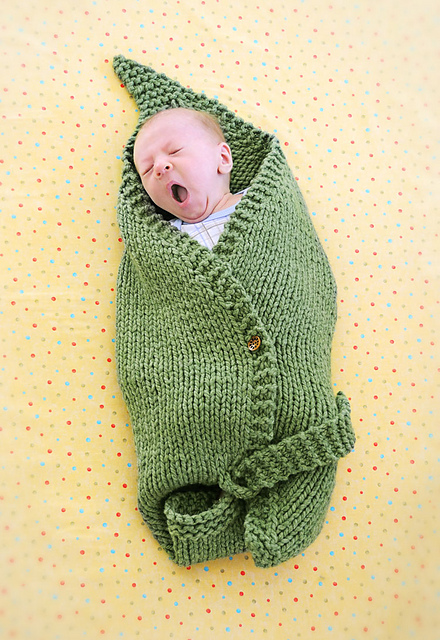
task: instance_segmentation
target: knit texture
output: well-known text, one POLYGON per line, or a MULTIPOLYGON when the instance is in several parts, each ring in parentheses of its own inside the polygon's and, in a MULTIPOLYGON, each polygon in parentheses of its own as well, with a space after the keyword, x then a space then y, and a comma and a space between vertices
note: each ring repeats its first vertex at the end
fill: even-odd
POLYGON ((137 62, 116 55, 113 68, 139 106, 139 123, 124 149, 122 178, 118 201, 118 221, 125 246, 117 281, 117 368, 119 381, 133 427, 138 465, 138 499, 140 512, 157 540, 175 562, 184 566, 249 550, 257 566, 270 567, 295 556, 312 543, 321 530, 333 490, 338 459, 351 451, 355 442, 347 397, 332 392, 330 358, 336 314, 336 287, 329 263, 318 239, 298 187, 277 139, 238 117, 217 101, 200 94, 137 62), (249 186, 212 251, 172 226, 147 196, 133 163, 133 146, 137 131, 146 118, 166 107, 189 107, 209 112, 217 116, 233 155, 232 193, 249 186))

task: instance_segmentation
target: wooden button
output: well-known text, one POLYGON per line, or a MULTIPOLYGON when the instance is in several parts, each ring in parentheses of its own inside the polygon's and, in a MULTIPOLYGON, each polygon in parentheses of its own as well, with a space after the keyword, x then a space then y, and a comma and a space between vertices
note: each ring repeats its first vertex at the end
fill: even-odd
POLYGON ((261 344, 261 338, 258 336, 252 336, 248 342, 247 344, 248 348, 251 352, 258 350, 261 344))

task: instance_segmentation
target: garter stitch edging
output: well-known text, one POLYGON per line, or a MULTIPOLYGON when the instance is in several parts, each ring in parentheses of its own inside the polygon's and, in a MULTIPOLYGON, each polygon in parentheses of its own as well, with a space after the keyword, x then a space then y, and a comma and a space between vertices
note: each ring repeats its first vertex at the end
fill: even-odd
POLYGON ((341 392, 333 396, 330 373, 331 344, 336 318, 336 287, 328 261, 315 232, 303 200, 277 139, 238 117, 217 101, 196 93, 152 69, 122 56, 114 57, 114 69, 139 107, 139 123, 124 149, 122 178, 118 200, 118 221, 125 246, 117 283, 116 353, 118 378, 133 428, 138 464, 138 501, 141 514, 160 544, 177 564, 187 565, 250 550, 257 566, 270 567, 295 556, 312 543, 321 530, 333 490, 338 459, 351 451, 355 441, 348 400, 341 392), (230 184, 232 193, 249 187, 212 252, 174 228, 147 197, 133 163, 134 138, 145 119, 160 110, 179 106, 207 111, 217 116, 235 160, 230 184), (260 347, 251 352, 247 342, 258 335, 260 347))

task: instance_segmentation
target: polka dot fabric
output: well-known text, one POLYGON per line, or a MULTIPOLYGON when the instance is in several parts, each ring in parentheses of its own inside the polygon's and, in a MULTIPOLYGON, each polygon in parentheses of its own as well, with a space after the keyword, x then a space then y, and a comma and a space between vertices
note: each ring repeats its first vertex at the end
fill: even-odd
POLYGON ((239 638, 378 640, 439 639, 438 436, 435 422, 438 411, 436 310, 438 303, 438 104, 436 3, 313 1, 282 2, 163 1, 79 0, 69 5, 55 0, 46 6, 35 2, 2 4, 1 153, 1 371, 2 419, 0 427, 0 637, 25 639, 136 638, 178 639, 239 638), (355 452, 339 464, 336 488, 322 534, 303 554, 273 569, 257 569, 246 554, 187 568, 176 567, 154 541, 136 508, 136 461, 132 432, 116 380, 114 357, 116 275, 122 252, 115 211, 123 147, 138 120, 135 106, 112 71, 112 58, 120 52, 221 101, 240 115, 278 136, 301 188, 338 282, 339 315, 333 350, 333 381, 350 398, 357 439, 355 452))

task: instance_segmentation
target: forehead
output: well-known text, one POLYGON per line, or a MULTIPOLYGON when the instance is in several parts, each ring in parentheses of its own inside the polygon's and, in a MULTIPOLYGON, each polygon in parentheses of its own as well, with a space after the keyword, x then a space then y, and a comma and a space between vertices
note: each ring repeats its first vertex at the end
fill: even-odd
POLYGON ((208 136, 209 132, 206 126, 201 120, 196 113, 183 109, 173 109, 160 112, 147 122, 141 129, 138 136, 145 143, 152 142, 162 137, 174 137, 177 135, 204 135, 208 136))

